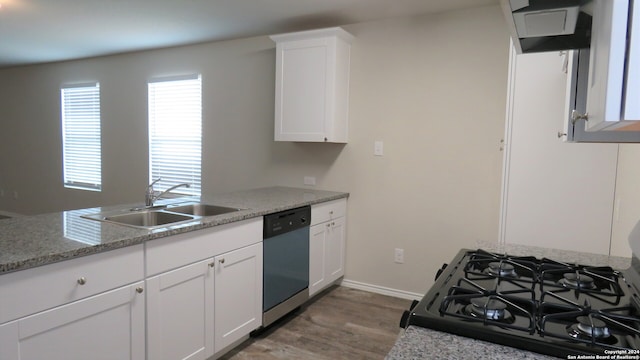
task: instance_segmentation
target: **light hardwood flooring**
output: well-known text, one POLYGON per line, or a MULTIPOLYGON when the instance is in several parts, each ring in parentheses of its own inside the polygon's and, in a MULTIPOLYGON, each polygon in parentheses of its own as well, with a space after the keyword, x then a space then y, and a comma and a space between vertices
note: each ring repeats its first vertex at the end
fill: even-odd
POLYGON ((221 358, 225 360, 238 360, 257 359, 261 360, 282 359, 326 360, 355 359, 383 359, 395 342, 400 331, 399 324, 402 313, 410 306, 410 301, 349 288, 337 286, 327 290, 296 312, 278 321, 260 335, 253 337, 221 358))

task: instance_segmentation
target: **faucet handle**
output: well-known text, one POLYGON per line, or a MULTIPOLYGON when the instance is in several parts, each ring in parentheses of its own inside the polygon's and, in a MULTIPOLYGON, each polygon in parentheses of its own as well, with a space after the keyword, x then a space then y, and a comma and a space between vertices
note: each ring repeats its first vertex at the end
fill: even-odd
POLYGON ((153 204, 155 200, 155 193, 153 187, 154 184, 161 180, 160 176, 158 179, 152 181, 147 187, 145 193, 145 206, 150 207, 148 206, 153 206, 153 204))
POLYGON ((150 193, 153 194, 153 185, 160 181, 162 178, 160 177, 155 180, 154 180, 147 186, 147 190, 146 191, 148 195, 150 193))

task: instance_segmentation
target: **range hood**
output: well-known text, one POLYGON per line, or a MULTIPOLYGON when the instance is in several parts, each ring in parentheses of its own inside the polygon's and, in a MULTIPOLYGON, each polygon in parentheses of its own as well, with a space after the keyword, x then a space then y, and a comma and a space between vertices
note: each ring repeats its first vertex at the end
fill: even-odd
POLYGON ((505 15, 514 44, 518 53, 525 53, 589 48, 591 41, 592 11, 593 4, 591 0, 500 0, 501 6, 505 15))

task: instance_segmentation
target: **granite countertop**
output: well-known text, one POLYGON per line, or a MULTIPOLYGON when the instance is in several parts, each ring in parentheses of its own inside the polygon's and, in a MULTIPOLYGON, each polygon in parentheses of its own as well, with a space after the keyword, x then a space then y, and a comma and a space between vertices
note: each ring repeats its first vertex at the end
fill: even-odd
MULTIPOLYGON (((556 358, 515 348, 433 330, 411 325, 402 332, 385 360, 426 359, 489 359, 493 360, 528 359, 556 359, 556 358)), ((632 259, 628 258, 585 253, 520 245, 503 245, 495 243, 477 242, 477 248, 493 252, 504 253, 516 256, 534 256, 538 258, 544 257, 564 262, 598 266, 610 266, 615 269, 625 269, 629 267, 632 259)))
POLYGON ((447 360, 457 360, 476 359, 499 360, 526 359, 545 360, 557 358, 531 352, 515 348, 451 334, 412 325, 408 327, 400 337, 384 360, 392 360, 425 359, 434 360, 438 359, 447 360))
POLYGON ((195 198, 172 199, 163 201, 169 203, 198 200, 205 203, 244 209, 236 212, 205 218, 188 223, 150 230, 141 229, 82 218, 82 215, 141 206, 141 204, 131 204, 75 210, 31 216, 17 217, 0 221, 0 274, 21 270, 82 256, 139 244, 154 239, 239 221, 289 209, 348 197, 349 193, 284 187, 271 187, 195 198))

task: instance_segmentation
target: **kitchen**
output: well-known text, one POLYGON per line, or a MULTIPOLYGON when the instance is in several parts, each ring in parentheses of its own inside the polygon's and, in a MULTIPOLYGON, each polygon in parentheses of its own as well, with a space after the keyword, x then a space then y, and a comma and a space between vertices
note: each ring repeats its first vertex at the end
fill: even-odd
MULTIPOLYGON (((486 5, 438 13, 348 24, 343 27, 356 37, 352 47, 350 86, 349 143, 345 144, 281 143, 273 141, 275 44, 264 36, 41 65, 0 69, 0 107, 3 111, 0 161, 2 165, 0 209, 27 214, 141 201, 147 181, 145 86, 149 77, 197 71, 203 73, 203 188, 213 194, 273 185, 303 187, 304 176, 316 176, 316 188, 349 192, 349 222, 346 247, 346 278, 352 285, 409 298, 420 298, 431 285, 434 272, 462 248, 476 248, 478 241, 495 242, 499 234, 503 157, 499 141, 504 138, 509 56, 509 37, 500 7, 493 1, 486 5), (60 83, 100 80, 103 94, 103 146, 103 192, 85 193, 61 187, 58 98, 60 83), (375 140, 384 140, 384 157, 372 155, 375 140), (404 264, 394 263, 394 248, 404 249, 404 264)), ((638 205, 637 170, 638 151, 636 145, 622 145, 616 196, 638 205)), ((625 245, 631 226, 614 222, 615 243, 625 245)), ((624 202, 621 217, 640 219, 640 211, 624 202)))

